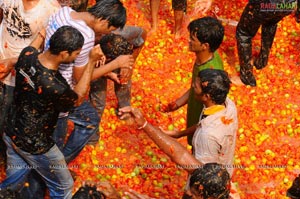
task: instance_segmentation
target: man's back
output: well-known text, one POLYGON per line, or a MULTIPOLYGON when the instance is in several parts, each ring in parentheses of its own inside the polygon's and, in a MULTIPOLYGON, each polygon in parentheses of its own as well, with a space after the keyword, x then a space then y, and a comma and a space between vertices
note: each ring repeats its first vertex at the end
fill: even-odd
POLYGON ((15 131, 10 133, 10 136, 16 135, 15 142, 16 145, 25 151, 35 154, 43 153, 53 146, 54 142, 50 137, 52 134, 57 121, 58 115, 60 111, 66 111, 73 106, 77 97, 74 91, 72 91, 67 83, 58 71, 48 69, 42 65, 37 59, 38 53, 36 49, 32 47, 27 47, 22 52, 16 65, 16 78, 15 97, 14 97, 16 106, 15 131))
POLYGON ((88 62, 88 57, 89 51, 93 48, 95 39, 95 34, 93 30, 82 20, 76 20, 72 19, 71 14, 71 13, 75 11, 68 7, 64 7, 58 11, 56 14, 51 16, 49 22, 47 29, 47 31, 45 43, 45 49, 46 51, 49 47, 49 40, 51 36, 58 28, 65 25, 69 25, 76 28, 77 29, 81 32, 84 37, 84 44, 80 53, 80 54, 73 63, 67 64, 61 64, 59 68, 60 72, 70 85, 73 86, 73 81, 72 77, 73 73, 73 68, 74 66, 81 67, 85 66, 88 62))

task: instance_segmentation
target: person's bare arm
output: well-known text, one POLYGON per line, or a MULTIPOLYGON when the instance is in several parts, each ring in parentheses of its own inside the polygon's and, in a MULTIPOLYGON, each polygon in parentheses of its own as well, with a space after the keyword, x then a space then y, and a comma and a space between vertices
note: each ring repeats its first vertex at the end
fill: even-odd
MULTIPOLYGON (((128 68, 132 68, 132 67, 134 63, 134 59, 132 55, 121 55, 114 60, 106 64, 94 69, 94 71, 91 80, 93 80, 97 79, 114 70, 118 68, 123 68, 121 67, 128 68)), ((73 75, 75 79, 76 83, 79 80, 86 66, 82 67, 74 67, 73 75)))
POLYGON ((190 89, 188 90, 180 97, 174 101, 168 104, 169 105, 164 105, 161 110, 163 112, 170 112, 174 111, 187 104, 189 96, 190 90, 190 89))
POLYGON ((93 71, 97 62, 98 58, 99 60, 102 55, 102 52, 99 45, 97 45, 90 51, 89 58, 90 61, 89 61, 86 67, 84 67, 84 70, 79 80, 76 85, 75 84, 74 90, 77 94, 78 95, 78 99, 76 105, 79 105, 84 100, 89 89, 90 83, 93 73, 93 71))
POLYGON ((140 110, 135 108, 129 107, 126 107, 119 109, 121 115, 124 113, 130 113, 134 120, 137 125, 146 132, 146 133, 164 153, 170 157, 173 162, 174 162, 190 173, 191 173, 197 168, 202 165, 188 150, 175 139, 167 135, 158 128, 148 123, 143 116, 140 110))
POLYGON ((14 67, 14 66, 16 63, 18 59, 16 56, 15 58, 11 58, 0 60, 0 80, 4 79, 11 71, 14 67))
POLYGON ((169 131, 171 130, 164 130, 160 128, 164 133, 174 138, 179 138, 190 135, 194 134, 195 130, 196 132, 197 126, 198 125, 193 125, 193 126, 186 129, 182 131, 175 130, 169 131))
POLYGON ((30 44, 30 46, 34 47, 35 49, 39 49, 43 46, 45 39, 46 33, 46 29, 44 28, 42 29, 38 32, 38 33, 36 37, 30 44))

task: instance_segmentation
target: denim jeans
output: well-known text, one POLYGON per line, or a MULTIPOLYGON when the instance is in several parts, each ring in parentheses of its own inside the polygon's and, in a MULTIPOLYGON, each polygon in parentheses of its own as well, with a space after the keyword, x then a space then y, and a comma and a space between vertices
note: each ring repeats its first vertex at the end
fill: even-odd
POLYGON ((5 155, 6 149, 5 144, 2 139, 3 131, 4 131, 4 127, 7 117, 7 116, 13 100, 13 95, 14 87, 12 86, 7 85, 0 82, 0 139, 0 155, 4 157, 5 157, 5 155))
MULTIPOLYGON (((99 118, 97 112, 93 106, 88 101, 84 101, 80 106, 76 107, 69 113, 68 117, 63 117, 58 119, 57 126, 53 134, 53 140, 57 143, 59 148, 64 156, 67 163, 68 163, 77 157, 77 156, 84 147, 89 140, 92 135, 98 133, 99 129, 99 118), (64 142, 66 137, 68 124, 67 123, 68 119, 74 122, 74 128, 69 137, 65 145, 64 146, 64 142)), ((22 196, 28 199, 43 199, 45 192, 45 185, 40 181, 42 181, 40 176, 33 173, 31 173, 29 178, 27 179, 29 183, 29 187, 24 187, 21 191, 22 196)))
POLYGON ((55 144, 47 153, 37 155, 33 155, 18 148, 12 141, 9 137, 4 134, 3 139, 7 146, 7 159, 6 178, 0 185, 0 189, 8 188, 16 191, 20 189, 23 185, 25 181, 28 174, 34 169, 43 179, 49 189, 51 198, 60 199, 67 199, 72 198, 73 180, 71 175, 68 169, 63 155, 55 144))
MULTIPOLYGON (((89 101, 84 101, 81 105, 76 107, 69 113, 68 117, 74 124, 74 128, 69 137, 66 143, 62 149, 63 154, 67 163, 68 163, 78 156, 81 151, 89 140, 92 135, 99 133, 99 124, 100 120, 96 111, 89 101)), ((66 134, 67 126, 67 118, 59 118, 58 121, 57 126, 54 132, 53 136, 54 140, 60 144, 61 140, 64 140, 66 134), (61 137, 64 136, 64 138, 61 137), (56 139, 59 138, 59 140, 56 139)))

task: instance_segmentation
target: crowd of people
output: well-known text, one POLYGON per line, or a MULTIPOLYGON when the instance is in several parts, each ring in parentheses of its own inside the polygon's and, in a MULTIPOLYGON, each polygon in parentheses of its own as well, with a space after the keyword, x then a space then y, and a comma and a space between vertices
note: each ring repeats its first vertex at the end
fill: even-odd
MULTIPOLYGON (((1 11, 0 48, 0 110, 1 156, 6 160, 6 179, 0 183, 0 198, 44 198, 48 188, 50 198, 122 198, 116 190, 108 183, 99 182, 85 184, 73 195, 73 186, 74 182, 67 165, 74 160, 87 144, 96 144, 100 138, 99 128, 106 101, 107 79, 112 80, 118 101, 118 115, 120 119, 132 119, 172 161, 184 168, 189 174, 182 198, 202 198, 206 199, 219 198, 240 198, 235 186, 231 181, 233 173, 233 163, 238 125, 237 109, 234 102, 227 97, 231 82, 229 76, 224 70, 222 60, 217 51, 224 38, 224 26, 216 18, 207 16, 191 21, 188 26, 189 36, 189 50, 195 54, 195 60, 192 69, 191 87, 178 99, 163 106, 162 112, 172 112, 187 104, 187 122, 186 129, 182 131, 166 131, 152 125, 145 119, 141 111, 131 106, 131 79, 134 63, 145 43, 147 32, 142 27, 126 25, 127 11, 121 0, 98 0, 89 8, 87 0, 58 1, 54 0, 0 0, 1 11), (185 136, 192 147, 192 154, 175 139, 185 136), (74 122, 74 127, 67 139, 68 120, 74 122), (30 186, 23 186, 27 181, 30 186)), ((263 69, 267 64, 270 51, 275 35, 277 23, 286 16, 295 12, 296 21, 299 22, 300 5, 299 0, 291 2, 288 10, 264 10, 263 1, 250 0, 246 6, 237 27, 236 36, 240 67, 240 79, 246 85, 257 86, 252 71, 251 41, 262 24, 262 45, 260 53, 253 63, 257 69, 263 69)), ((174 37, 179 38, 187 2, 174 0, 172 4, 174 11, 174 37)), ((151 0, 152 31, 157 30, 159 1, 151 0)), ((299 177, 297 177, 286 195, 292 198, 300 198, 299 177)), ((146 199, 150 197, 131 190, 124 193, 131 198, 146 199)), ((212 4, 211 0, 202 0, 202 10, 204 14, 212 4)))

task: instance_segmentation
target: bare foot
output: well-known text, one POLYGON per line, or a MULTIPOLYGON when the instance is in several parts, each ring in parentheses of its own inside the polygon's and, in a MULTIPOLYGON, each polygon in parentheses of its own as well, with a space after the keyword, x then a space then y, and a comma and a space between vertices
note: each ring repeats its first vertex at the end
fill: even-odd
POLYGON ((175 39, 179 39, 181 36, 180 32, 176 32, 175 35, 174 39, 175 37, 175 39))
POLYGON ((237 76, 232 76, 230 79, 233 84, 237 86, 243 86, 244 85, 239 76, 235 75, 237 76))
POLYGON ((148 33, 147 34, 147 35, 151 35, 155 33, 156 33, 157 29, 157 27, 152 27, 148 33))

